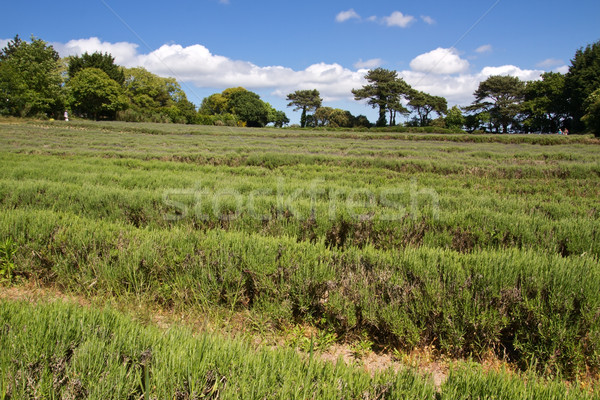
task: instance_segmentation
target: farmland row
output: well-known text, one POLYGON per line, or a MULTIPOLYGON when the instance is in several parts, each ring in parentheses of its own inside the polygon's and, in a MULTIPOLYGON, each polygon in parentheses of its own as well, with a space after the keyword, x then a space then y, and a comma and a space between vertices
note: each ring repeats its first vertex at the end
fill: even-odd
POLYGON ((590 256, 565 257, 526 250, 482 250, 467 254, 436 248, 424 247, 394 251, 378 250, 372 247, 336 249, 328 248, 324 242, 301 242, 286 236, 275 238, 254 234, 211 230, 204 232, 178 227, 147 229, 47 210, 14 210, 0 213, 0 237, 13 237, 17 248, 15 275, 82 294, 107 295, 123 299, 133 299, 175 309, 194 309, 205 312, 217 309, 249 311, 264 324, 279 328, 293 321, 317 324, 321 328, 335 330, 340 338, 353 338, 365 333, 381 346, 409 349, 431 344, 443 354, 479 357, 491 350, 526 369, 531 362, 538 362, 541 370, 572 376, 587 369, 596 370, 600 367, 600 297, 598 290, 600 279, 597 258, 590 256))
POLYGON ((335 364, 322 362, 311 355, 303 357, 289 349, 255 349, 240 340, 218 339, 206 334, 194 335, 189 330, 175 327, 165 332, 150 326, 145 326, 111 309, 91 310, 60 302, 35 305, 2 300, 0 304, 0 315, 3 319, 0 342, 0 398, 80 398, 103 399, 142 398, 179 398, 261 399, 266 398, 299 399, 310 398, 333 399, 383 398, 424 399, 465 399, 469 398, 528 399, 598 399, 595 395, 578 387, 569 388, 561 383, 547 382, 528 375, 526 385, 521 376, 502 371, 485 372, 472 365, 457 366, 438 390, 429 377, 409 369, 371 374, 340 362, 335 364))

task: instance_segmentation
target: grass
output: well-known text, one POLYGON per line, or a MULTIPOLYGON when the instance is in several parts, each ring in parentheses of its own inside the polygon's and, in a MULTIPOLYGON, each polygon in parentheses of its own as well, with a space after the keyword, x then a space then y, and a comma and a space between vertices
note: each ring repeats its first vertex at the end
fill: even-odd
MULTIPOLYGON (((381 348, 405 351, 432 345, 438 355, 479 360, 491 353, 523 371, 567 379, 597 375, 600 368, 600 301, 599 234, 600 160, 597 141, 587 136, 414 134, 394 132, 335 132, 120 123, 5 121, 0 124, 0 238, 6 251, 1 254, 3 284, 30 282, 78 294, 178 312, 209 313, 226 323, 233 314, 242 313, 265 330, 285 333, 297 326, 313 325, 317 333, 310 342, 298 336, 298 346, 309 352, 337 341, 351 343, 357 354, 381 348)), ((526 399, 531 386, 520 386, 525 378, 460 372, 453 385, 497 379, 498 392, 515 393, 526 399)))
POLYGON ((145 326, 112 309, 94 310, 62 302, 36 305, 12 301, 0 301, 0 314, 4 320, 0 340, 0 398, 74 398, 104 399, 143 398, 296 399, 314 398, 325 399, 516 399, 592 399, 599 398, 580 386, 545 381, 530 375, 525 385, 522 376, 503 371, 484 373, 478 366, 458 365, 439 389, 435 387, 430 377, 409 369, 371 373, 340 362, 330 363, 283 348, 259 350, 240 340, 218 338, 205 334, 194 335, 187 328, 173 327, 165 331, 152 326, 145 326))

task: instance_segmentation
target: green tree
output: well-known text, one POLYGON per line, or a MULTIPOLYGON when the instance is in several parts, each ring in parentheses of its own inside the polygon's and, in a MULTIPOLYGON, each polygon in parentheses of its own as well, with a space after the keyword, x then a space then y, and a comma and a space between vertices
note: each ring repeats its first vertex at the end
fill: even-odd
POLYGON ((476 99, 471 106, 467 107, 469 111, 484 111, 489 112, 492 124, 497 132, 500 126, 503 132, 507 133, 510 127, 516 127, 517 124, 516 117, 520 113, 525 91, 525 84, 519 78, 510 76, 491 76, 479 84, 478 88, 474 93, 476 99))
POLYGON ((40 39, 32 37, 30 43, 21 40, 17 34, 14 39, 8 42, 7 46, 0 51, 0 104, 0 113, 17 116, 30 116, 40 114, 57 115, 64 110, 65 104, 64 94, 61 87, 62 81, 60 70, 59 56, 52 46, 40 39))
POLYGON ((239 90, 229 92, 227 96, 228 98, 228 105, 233 113, 246 123, 247 126, 252 127, 261 127, 266 125, 268 121, 269 111, 266 104, 261 100, 258 94, 244 89, 243 91, 239 90))
POLYGON ((445 118, 446 126, 451 129, 462 129, 466 122, 461 110, 458 106, 454 105, 450 110, 448 110, 445 118))
POLYGON ((97 68, 102 70, 112 79, 120 85, 123 85, 125 78, 125 74, 122 68, 114 63, 114 57, 108 53, 104 53, 96 52, 92 54, 86 52, 80 56, 73 56, 69 59, 68 70, 68 75, 72 78, 80 71, 86 68, 97 68))
POLYGON ((409 95, 409 100, 408 105, 417 113, 419 120, 419 126, 425 126, 429 125, 431 121, 430 116, 431 112, 436 112, 440 117, 447 112, 447 102, 444 97, 434 96, 427 93, 415 90, 412 90, 409 95))
POLYGON ((214 115, 223 114, 228 112, 228 99, 220 93, 215 93, 203 99, 200 107, 198 113, 204 115, 214 115))
POLYGON ((195 119, 196 112, 194 103, 189 102, 185 93, 181 88, 178 82, 173 78, 164 78, 154 74, 141 67, 124 69, 125 79, 123 85, 124 91, 129 99, 131 110, 141 117, 141 120, 170 120, 171 122, 190 123, 195 119))
POLYGON ((590 95, 584 103, 584 107, 586 114, 582 118, 582 120, 585 124, 588 130, 593 133, 598 137, 600 137, 600 89, 598 89, 590 95))
POLYGON ((542 80, 527 82, 525 89, 525 100, 523 104, 523 112, 526 118, 524 124, 528 131, 539 132, 557 132, 560 127, 564 124, 569 115, 568 103, 565 96, 565 76, 559 73, 549 72, 542 74, 542 80))
POLYGON ((586 128, 582 117, 587 113, 585 104, 591 94, 600 88, 600 40, 581 49, 577 50, 566 75, 566 91, 569 104, 569 110, 573 120, 572 130, 578 132, 582 131, 586 128))
POLYGON ((303 129, 307 124, 307 113, 314 111, 321 106, 322 102, 319 91, 315 89, 311 90, 298 90, 293 93, 288 94, 287 99, 289 102, 288 107, 294 106, 294 111, 302 110, 300 122, 303 129))
POLYGON ((72 77, 69 82, 69 86, 71 101, 71 106, 74 111, 84 117, 96 119, 102 116, 114 119, 117 111, 127 108, 128 103, 128 99, 123 93, 122 87, 102 70, 97 68, 85 68, 72 77))
POLYGON ((280 128, 289 123, 290 121, 285 112, 276 109, 272 107, 269 103, 265 103, 268 109, 268 118, 267 123, 273 123, 275 127, 280 128))
POLYGON ((356 101, 367 100, 367 104, 371 105, 374 108, 379 108, 379 117, 376 126, 383 126, 387 125, 386 113, 390 112, 390 125, 395 125, 396 113, 406 113, 409 111, 401 104, 401 99, 407 97, 411 89, 409 85, 402 79, 397 77, 397 72, 381 68, 378 68, 373 70, 369 70, 364 78, 370 83, 359 89, 351 89, 356 101))

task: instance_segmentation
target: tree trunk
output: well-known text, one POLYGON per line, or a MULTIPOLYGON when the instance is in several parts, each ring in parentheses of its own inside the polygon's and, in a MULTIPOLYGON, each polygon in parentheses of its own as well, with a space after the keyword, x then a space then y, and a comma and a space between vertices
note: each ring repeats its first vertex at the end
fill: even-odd
POLYGON ((300 121, 301 128, 304 128, 306 125, 306 107, 303 107, 303 109, 300 121))
POLYGON ((386 110, 385 106, 380 106, 379 113, 379 118, 376 124, 377 127, 382 127, 387 125, 386 116, 386 110))

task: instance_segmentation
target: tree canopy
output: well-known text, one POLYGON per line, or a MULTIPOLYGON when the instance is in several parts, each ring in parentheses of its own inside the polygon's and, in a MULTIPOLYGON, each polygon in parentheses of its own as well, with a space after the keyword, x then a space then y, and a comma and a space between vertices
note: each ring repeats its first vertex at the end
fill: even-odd
POLYGON ((314 89, 312 90, 298 90, 293 93, 288 94, 287 99, 289 102, 288 107, 295 107, 294 111, 302 110, 300 124, 303 129, 307 125, 307 113, 315 111, 320 107, 322 103, 322 99, 318 90, 314 89))
POLYGON ((0 90, 2 101, 0 105, 0 113, 15 116, 33 116, 39 114, 58 114, 64 111, 65 100, 61 85, 59 56, 52 46, 40 39, 33 37, 29 43, 20 39, 18 35, 0 51, 0 90))
POLYGON ((577 50, 565 78, 566 94, 568 101, 569 112, 573 119, 573 130, 582 132, 585 128, 585 121, 582 120, 583 116, 587 113, 586 104, 590 95, 600 88, 600 40, 583 48, 577 50))
POLYGON ((471 110, 485 111, 489 113, 492 126, 497 130, 501 127, 503 132, 507 133, 510 127, 515 125, 515 118, 521 110, 520 105, 524 98, 525 88, 525 84, 518 77, 494 75, 488 78, 480 83, 478 89, 473 93, 476 99, 469 108, 471 110))
POLYGON ((443 97, 431 95, 427 93, 415 90, 412 90, 409 95, 409 100, 408 105, 417 113, 419 120, 419 126, 427 126, 431 122, 430 115, 433 112, 437 113, 440 117, 447 113, 447 100, 443 97))
POLYGON ((112 79, 122 86, 125 80, 125 75, 123 69, 115 63, 114 57, 108 53, 95 52, 92 54, 85 52, 83 55, 70 57, 68 65, 68 75, 72 78, 80 71, 86 68, 97 68, 103 71, 112 79))
POLYGON ((565 123, 569 115, 568 104, 565 95, 565 76, 559 73, 549 72, 541 75, 542 80, 526 82, 525 93, 523 107, 522 111, 525 117, 524 125, 526 130, 530 131, 547 132, 557 132, 565 123))
POLYGON ((75 76, 70 79, 69 85, 71 100, 71 105, 73 110, 89 118, 97 119, 104 116, 114 120, 116 112, 126 108, 128 104, 127 98, 124 94, 121 86, 107 75, 103 70, 96 68, 85 68, 78 72, 75 76))
POLYGON ((273 123, 277 127, 281 127, 289 122, 289 120, 283 111, 276 110, 269 104, 261 100, 259 95, 242 87, 225 88, 222 93, 216 93, 204 98, 198 112, 199 115, 205 116, 221 116, 223 119, 237 121, 246 126, 253 127, 262 127, 269 123, 273 123))
POLYGON ((390 125, 395 125, 395 118, 397 113, 405 114, 409 112, 403 105, 401 101, 403 98, 407 98, 412 89, 403 79, 398 77, 396 71, 379 68, 368 71, 364 78, 370 83, 359 89, 352 89, 355 100, 367 100, 367 104, 371 105, 374 108, 379 108, 379 117, 375 126, 383 126, 387 125, 386 113, 390 112, 390 125))

